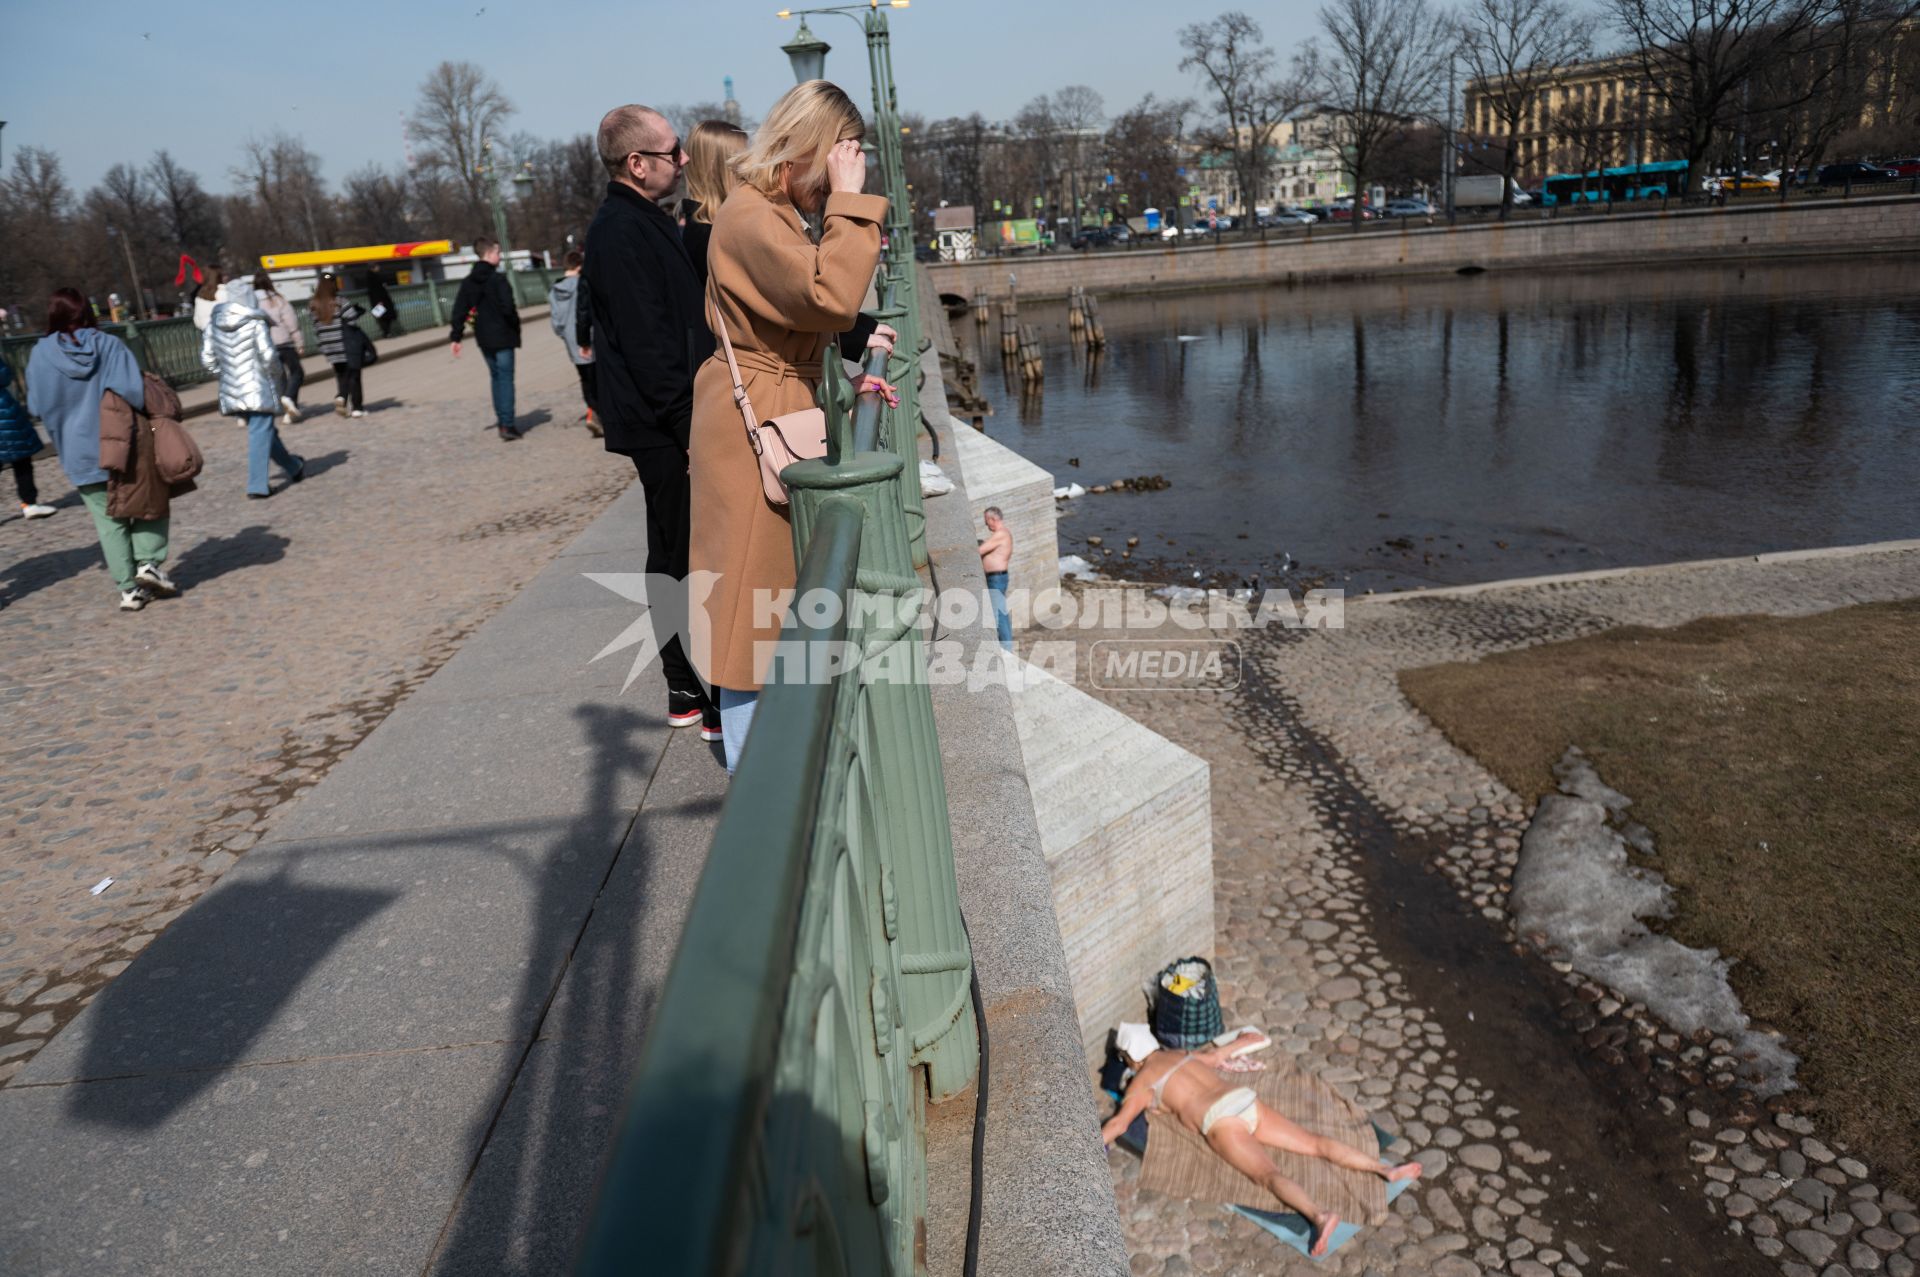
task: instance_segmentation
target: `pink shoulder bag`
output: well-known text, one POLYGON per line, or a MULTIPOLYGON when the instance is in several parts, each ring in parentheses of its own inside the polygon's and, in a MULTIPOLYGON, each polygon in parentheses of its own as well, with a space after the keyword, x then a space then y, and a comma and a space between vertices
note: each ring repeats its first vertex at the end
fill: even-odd
POLYGON ((732 378, 735 401, 742 415, 749 441, 758 459, 764 495, 773 505, 784 506, 789 503, 788 489, 780 476, 786 467, 800 460, 823 458, 827 452, 827 425, 824 411, 817 406, 781 415, 760 424, 744 386, 726 326, 711 292, 708 300, 714 328, 724 350, 732 378))

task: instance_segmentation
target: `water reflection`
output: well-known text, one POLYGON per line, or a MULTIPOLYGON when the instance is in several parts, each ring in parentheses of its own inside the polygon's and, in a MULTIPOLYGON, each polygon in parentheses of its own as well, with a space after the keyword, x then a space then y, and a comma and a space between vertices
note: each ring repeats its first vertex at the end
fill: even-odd
MULTIPOLYGON (((1083 552, 1086 535, 1143 537, 1129 572, 1166 577, 1276 575, 1283 555, 1359 589, 1443 583, 1911 536, 1920 522, 1920 265, 1885 259, 1737 269, 1451 278, 1100 301, 1108 347, 1091 353, 1070 343, 1063 306, 1023 305, 1022 320, 1040 325, 1048 350, 1045 388, 1027 392, 1012 373, 987 429, 1061 477, 1069 456, 1099 457, 1071 475, 1089 486, 1127 475, 1165 474, 1170 490, 1089 496, 1062 511, 1063 548, 1083 552)), ((1001 362, 994 338, 958 324, 986 368, 1001 362)))

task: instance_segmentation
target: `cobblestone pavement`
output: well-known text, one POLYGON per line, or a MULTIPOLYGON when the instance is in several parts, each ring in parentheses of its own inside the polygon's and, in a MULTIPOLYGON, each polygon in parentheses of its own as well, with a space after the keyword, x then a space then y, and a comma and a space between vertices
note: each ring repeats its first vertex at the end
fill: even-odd
POLYGON ((1911 1276, 1920 1257, 1917 1209, 1784 1099, 1763 1104, 1739 1090, 1726 1041, 1683 1039, 1635 1005, 1518 945, 1504 902, 1527 816, 1516 796, 1445 738, 1399 694, 1396 671, 1635 624, 1669 627, 1708 614, 1800 614, 1920 594, 1920 551, 1657 570, 1594 581, 1510 588, 1472 596, 1355 602, 1341 631, 1248 634, 1246 680, 1237 694, 1095 693, 1207 759, 1212 767, 1219 967, 1228 1021, 1263 1024, 1312 1071, 1359 1096, 1401 1140, 1390 1152, 1419 1159, 1428 1172, 1388 1221, 1316 1266, 1214 1204, 1179 1201, 1137 1191, 1137 1160, 1116 1150, 1113 1177, 1136 1273, 1512 1274, 1516 1277, 1605 1273, 1783 1273, 1786 1277, 1911 1276))
POLYGON ((0 742, 0 1084, 256 840, 281 805, 314 783, 633 479, 632 468, 576 426, 582 412, 575 375, 556 339, 530 325, 518 367, 518 408, 529 437, 508 445, 493 435, 485 364, 472 349, 456 362, 441 349, 368 369, 369 416, 347 421, 329 411, 331 379, 309 380, 306 417, 282 433, 308 464, 308 479, 263 502, 244 498, 244 428, 217 416, 189 423, 208 458, 198 491, 175 504, 169 571, 185 593, 135 614, 119 614, 89 518, 50 456, 35 465, 44 494, 61 512, 46 521, 0 521, 0 698, 6 728, 0 742), (114 883, 97 897, 88 889, 108 876, 114 883))

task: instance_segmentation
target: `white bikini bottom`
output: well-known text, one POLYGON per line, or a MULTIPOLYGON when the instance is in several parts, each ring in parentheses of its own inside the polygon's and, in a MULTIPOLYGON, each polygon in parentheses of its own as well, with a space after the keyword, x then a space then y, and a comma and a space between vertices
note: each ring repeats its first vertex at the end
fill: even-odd
POLYGON ((1241 1087, 1228 1092, 1211 1105, 1204 1115, 1201 1128, 1203 1136, 1209 1135, 1216 1124, 1225 1119, 1238 1119, 1243 1121, 1249 1134, 1256 1133, 1258 1121, 1258 1102, 1256 1092, 1250 1087, 1241 1087))

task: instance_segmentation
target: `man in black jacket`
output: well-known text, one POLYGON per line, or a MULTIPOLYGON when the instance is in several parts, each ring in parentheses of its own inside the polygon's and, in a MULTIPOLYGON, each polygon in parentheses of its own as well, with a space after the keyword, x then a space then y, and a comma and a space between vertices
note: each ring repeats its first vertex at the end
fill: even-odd
MULTIPOLYGON (((703 315, 701 287, 674 220, 658 204, 677 187, 687 155, 669 123, 651 108, 629 104, 609 111, 597 130, 598 150, 612 180, 588 230, 576 344, 596 365, 598 406, 607 450, 631 457, 645 492, 648 526, 646 572, 684 580, 688 569, 689 517, 688 451, 695 372, 715 347, 703 315)), ((705 739, 720 740, 718 719, 677 637, 658 636, 668 692, 668 719, 674 727, 701 725, 705 739)))
POLYGON ((459 358, 463 336, 469 315, 473 317, 474 335, 489 370, 498 434, 504 442, 522 438, 515 425, 514 380, 514 352, 520 345, 520 321, 510 285, 499 269, 501 254, 499 243, 482 237, 474 242, 474 252, 478 260, 460 286, 454 304, 451 334, 451 354, 459 358))

